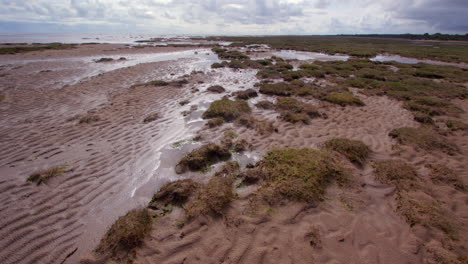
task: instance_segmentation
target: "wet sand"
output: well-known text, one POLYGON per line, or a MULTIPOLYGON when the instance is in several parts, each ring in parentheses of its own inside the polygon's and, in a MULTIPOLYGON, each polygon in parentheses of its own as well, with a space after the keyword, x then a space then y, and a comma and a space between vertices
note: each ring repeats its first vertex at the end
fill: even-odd
MULTIPOLYGON (((317 147, 327 139, 338 137, 361 140, 371 148, 373 160, 400 158, 412 163, 423 176, 428 174, 425 166, 436 162, 450 165, 466 183, 468 159, 461 154, 451 157, 438 153, 421 153, 411 149, 401 150, 387 134, 395 127, 417 127, 412 114, 403 108, 401 102, 385 97, 370 97, 354 92, 366 103, 364 107, 342 107, 314 100, 306 101, 317 106, 328 115, 328 119, 313 119, 309 125, 295 125, 279 120, 275 111, 253 108, 254 102, 268 98, 262 95, 249 101, 257 118, 271 120, 278 129, 277 133, 261 135, 251 130, 231 124, 208 130, 200 116, 211 102, 235 91, 251 88, 257 82, 255 70, 210 69, 210 65, 218 60, 208 49, 156 47, 140 48, 106 44, 102 45, 84 45, 72 50, 45 51, 3 56, 0 71, 0 90, 7 96, 0 104, 0 176, 0 186, 3 203, 0 207, 0 259, 6 263, 77 263, 95 247, 109 226, 120 216, 132 209, 146 206, 153 194, 165 183, 184 178, 206 181, 211 174, 187 173, 179 176, 175 173, 174 166, 183 155, 204 142, 219 141, 225 130, 233 129, 253 145, 253 151, 234 158, 245 164, 257 160, 268 151, 277 147, 317 147), (26 178, 36 170, 67 164, 74 170, 39 186, 26 182, 26 178), (179 80, 183 78, 189 82, 181 86, 134 86, 152 80, 179 80), (93 59, 123 56, 129 59, 123 62, 95 63, 93 59), (206 88, 218 83, 228 90, 223 94, 206 93, 206 88), (79 119, 87 115, 99 116, 99 121, 79 124, 79 119), (151 113, 159 113, 160 119, 144 125, 143 119, 151 113), (184 117, 180 112, 189 110, 194 105, 198 109, 184 117), (189 141, 197 134, 203 136, 203 142, 189 141), (184 100, 190 101, 185 106, 178 103, 184 100)), ((200 218, 181 228, 175 227, 181 212, 176 210, 159 221, 137 254, 135 263, 423 263, 425 252, 419 248, 433 240, 433 234, 413 230, 395 210, 395 188, 376 182, 371 165, 359 168, 347 163, 354 184, 345 190, 335 187, 329 190, 325 202, 315 206, 286 202, 273 213, 253 217, 245 212, 249 197, 254 189, 240 189, 240 198, 233 203, 222 219, 200 218), (312 227, 318 228, 322 236, 322 247, 311 249, 306 232, 312 227)), ((431 184, 435 194, 461 219, 468 219, 468 196, 448 188, 431 184)), ((465 153, 468 149, 467 132, 460 131, 450 136, 465 153)), ((466 102, 460 100, 459 106, 468 112, 466 102)), ((465 113, 460 118, 467 123, 468 117, 465 113)))

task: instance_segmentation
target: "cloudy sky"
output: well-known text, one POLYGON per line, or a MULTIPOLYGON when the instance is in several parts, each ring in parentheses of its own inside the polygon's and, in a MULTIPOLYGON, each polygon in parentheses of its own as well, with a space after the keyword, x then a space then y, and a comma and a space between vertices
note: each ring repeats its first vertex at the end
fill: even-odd
POLYGON ((438 32, 467 34, 468 30, 468 0, 230 0, 53 0, 0 0, 0 33, 29 32, 111 32, 167 34, 262 34, 352 34, 375 33, 433 33, 438 32))

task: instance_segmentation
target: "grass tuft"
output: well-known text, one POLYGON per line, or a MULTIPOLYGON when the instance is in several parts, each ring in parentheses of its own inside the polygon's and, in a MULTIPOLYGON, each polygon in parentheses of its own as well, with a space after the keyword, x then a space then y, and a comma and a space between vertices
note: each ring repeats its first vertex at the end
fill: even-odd
POLYGON ((42 170, 35 172, 28 177, 27 181, 35 183, 38 185, 45 183, 50 179, 64 174, 64 173, 74 170, 68 166, 59 166, 57 167, 53 167, 48 169, 42 170))
POLYGON ((369 155, 370 151, 369 147, 362 142, 357 140, 353 140, 342 138, 336 138, 327 141, 324 143, 324 147, 331 150, 335 151, 343 155, 351 161, 356 163, 360 165, 364 164, 369 155))
POLYGON ((231 154, 227 148, 217 145, 213 143, 208 144, 203 146, 192 151, 180 160, 176 167, 176 172, 179 174, 186 172, 187 170, 194 171, 202 171, 208 169, 208 167, 218 162, 229 159, 231 156, 231 154))
POLYGON ((202 117, 205 119, 220 117, 224 119, 225 121, 229 122, 234 120, 239 117, 243 114, 250 113, 251 109, 248 104, 244 101, 234 101, 227 99, 222 99, 212 103, 206 112, 204 112, 202 117))
POLYGON ((153 113, 151 114, 150 114, 144 118, 143 123, 146 124, 154 121, 160 118, 159 114, 157 113, 153 113))
POLYGON ((322 98, 326 101, 343 106, 352 105, 359 106, 363 106, 365 105, 360 99, 353 96, 352 94, 348 93, 332 93, 322 98))
POLYGON ((417 128, 403 127, 404 128, 393 129, 388 135, 396 139, 400 144, 407 145, 411 145, 422 149, 431 151, 435 150, 439 150, 449 154, 450 155, 454 155, 458 150, 457 146, 449 142, 442 136, 433 129, 429 127, 421 127, 417 128))

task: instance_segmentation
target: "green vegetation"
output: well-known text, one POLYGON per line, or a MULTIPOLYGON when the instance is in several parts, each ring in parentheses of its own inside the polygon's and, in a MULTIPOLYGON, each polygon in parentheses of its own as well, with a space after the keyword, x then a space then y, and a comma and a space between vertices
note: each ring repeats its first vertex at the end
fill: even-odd
POLYGON ((284 96, 288 96, 292 95, 296 87, 288 83, 284 82, 279 82, 281 83, 272 83, 274 84, 267 83, 260 86, 260 93, 271 95, 284 96))
POLYGON ((359 106, 363 106, 365 105, 360 99, 353 96, 352 94, 348 93, 330 93, 330 94, 322 98, 326 101, 343 106, 352 105, 359 106))
POLYGON ((392 130, 388 135, 398 140, 397 141, 401 144, 406 145, 411 145, 422 149, 431 151, 435 150, 439 150, 447 153, 450 155, 454 155, 458 150, 457 146, 449 142, 442 136, 433 129, 429 127, 423 127, 415 128, 405 127, 392 130))
POLYGON ((110 228, 106 233, 95 250, 99 254, 116 261, 120 263, 131 262, 131 258, 135 249, 141 245, 142 241, 151 229, 151 217, 146 209, 140 209, 128 212, 125 216, 121 216, 110 228))
POLYGON ((151 114, 150 114, 144 118, 143 123, 146 124, 154 121, 160 118, 159 114, 157 113, 153 113, 151 114))
POLYGON ((342 138, 337 138, 326 141, 324 144, 324 148, 335 151, 343 155, 347 158, 352 162, 355 162, 360 165, 364 164, 369 155, 370 151, 369 147, 362 142, 357 140, 353 140, 342 138))
POLYGON ((0 47, 0 55, 7 54, 14 54, 19 53, 36 51, 47 50, 57 50, 74 48, 76 46, 74 45, 56 43, 52 43, 50 44, 43 45, 37 46, 31 46, 29 45, 25 46, 7 47, 0 47))
POLYGON ((207 111, 203 113, 202 117, 205 119, 220 117, 224 119, 225 121, 229 122, 235 120, 243 114, 251 113, 251 109, 248 104, 244 101, 232 101, 228 99, 223 99, 214 102, 211 104, 207 111))
POLYGON ((217 145, 213 143, 208 144, 203 146, 192 151, 180 160, 176 167, 176 172, 179 174, 186 172, 187 170, 194 171, 202 171, 206 170, 210 166, 218 162, 229 159, 231 156, 231 154, 227 148, 217 145))
MULTIPOLYGON (((263 37, 222 37, 221 40, 236 42, 231 46, 243 46, 251 44, 266 44, 275 49, 282 49, 303 51, 320 52, 331 54, 347 54, 352 56, 369 58, 383 53, 396 54, 406 57, 410 57, 422 59, 428 59, 452 62, 468 62, 468 46, 463 43, 450 43, 450 45, 446 45, 442 42, 432 42, 420 43, 405 39, 397 39, 402 36, 395 36, 395 39, 383 38, 377 38, 373 36, 273 36, 265 36, 263 37)), ((221 38, 216 37, 218 41, 221 38)))
POLYGON ((218 48, 214 48, 211 50, 217 54, 218 54, 219 58, 224 59, 235 60, 239 60, 248 59, 250 58, 246 55, 238 51, 234 50, 231 51, 226 49, 218 48))
POLYGON ((273 204, 281 200, 281 196, 294 200, 300 201, 311 202, 322 200, 327 186, 335 179, 343 180, 344 174, 343 170, 336 160, 334 156, 328 152, 321 150, 305 149, 281 149, 270 152, 257 165, 254 169, 264 181, 264 183, 257 193, 257 197, 271 204, 273 204))
POLYGON ((55 177, 60 176, 67 172, 74 170, 68 166, 59 166, 57 167, 53 167, 48 169, 42 170, 35 172, 28 177, 27 181, 35 183, 38 185, 45 183, 50 179, 55 177))
POLYGON ((288 122, 294 123, 301 122, 305 124, 309 124, 311 118, 317 118, 322 116, 316 107, 299 101, 293 98, 279 98, 276 105, 276 109, 281 113, 280 118, 288 122))

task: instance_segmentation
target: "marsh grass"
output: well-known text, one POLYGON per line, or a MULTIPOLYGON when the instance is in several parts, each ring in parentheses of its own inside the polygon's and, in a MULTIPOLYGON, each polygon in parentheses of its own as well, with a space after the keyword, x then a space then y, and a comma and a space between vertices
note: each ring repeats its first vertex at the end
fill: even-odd
POLYGON ((143 240, 150 231, 152 222, 151 217, 146 209, 139 209, 137 210, 133 210, 122 216, 111 226, 104 236, 95 250, 98 254, 103 255, 120 263, 131 262, 134 250, 141 245, 143 240))
POLYGON ((348 139, 344 138, 335 138, 327 141, 323 144, 325 148, 335 151, 345 156, 347 159, 360 165, 363 165, 366 161, 370 153, 370 148, 361 141, 348 139))
POLYGON ((399 160, 386 160, 384 161, 377 161, 373 163, 374 171, 377 180, 383 183, 390 185, 394 185, 399 190, 403 190, 407 191, 412 190, 419 188, 418 178, 419 177, 415 169, 409 164, 403 161, 399 160))
POLYGON ((280 113, 280 117, 284 120, 291 123, 296 123, 301 122, 305 124, 309 124, 311 118, 317 118, 322 116, 316 107, 299 101, 293 98, 279 98, 276 104, 276 108, 280 113))
POLYGON ((243 100, 247 100, 251 98, 253 98, 258 96, 257 92, 253 89, 248 89, 246 90, 238 91, 232 94, 237 98, 235 99, 243 100))
POLYGON ((446 120, 445 122, 446 126, 452 130, 453 131, 464 131, 468 130, 468 124, 465 123, 461 121, 455 120, 446 120))
POLYGON ((77 47, 74 45, 55 43, 51 43, 51 44, 36 46, 32 46, 28 45, 26 46, 6 47, 0 47, 0 55, 7 54, 13 54, 20 53, 37 51, 46 50, 54 50, 69 49, 77 47))
POLYGON ((417 128, 404 127, 392 130, 389 134, 390 137, 394 138, 401 144, 406 145, 410 145, 426 150, 431 151, 438 150, 446 153, 450 155, 453 155, 458 152, 458 147, 439 134, 435 129, 425 126, 417 128))
POLYGON ((172 206, 181 206, 186 203, 191 196, 201 185, 190 179, 186 179, 184 180, 178 180, 167 184, 162 187, 153 197, 148 207, 152 209, 157 209, 166 208, 172 206))
POLYGON ((222 161, 227 160, 231 158, 231 154, 228 149, 222 146, 217 145, 213 143, 208 144, 203 146, 192 151, 182 158, 176 166, 176 172, 179 174, 186 172, 187 170, 194 171, 203 171, 208 169, 212 165, 218 162, 222 161))
POLYGON ((48 169, 37 171, 31 174, 27 179, 27 181, 35 183, 38 185, 45 183, 52 178, 60 176, 64 174, 73 170, 74 169, 69 166, 64 165, 66 166, 61 166, 53 167, 48 169))
POLYGON ((220 99, 222 100, 215 101, 211 104, 209 108, 203 113, 202 117, 205 119, 215 118, 218 117, 223 118, 227 122, 233 121, 242 115, 250 113, 251 109, 248 104, 244 101, 234 101, 227 99, 220 99))
POLYGON ((282 200, 282 197, 297 201, 313 202, 322 200, 327 187, 335 180, 341 181, 345 181, 345 174, 341 166, 334 155, 326 151, 310 149, 305 148, 303 149, 279 149, 268 153, 257 165, 255 169, 261 179, 263 179, 264 183, 257 193, 256 198, 271 204, 274 204, 282 200))
POLYGON ((349 105, 354 106, 364 106, 365 104, 360 99, 353 96, 352 94, 348 93, 330 93, 330 94, 324 97, 323 96, 323 100, 342 106, 347 106, 349 105))

